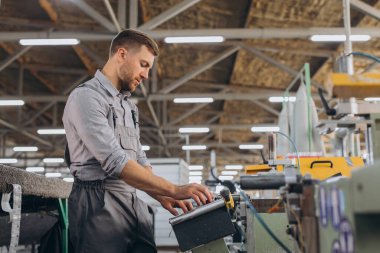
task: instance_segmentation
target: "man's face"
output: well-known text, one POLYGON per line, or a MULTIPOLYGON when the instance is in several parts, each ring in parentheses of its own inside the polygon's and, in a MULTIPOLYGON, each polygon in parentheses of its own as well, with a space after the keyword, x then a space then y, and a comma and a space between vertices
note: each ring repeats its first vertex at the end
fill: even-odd
POLYGON ((154 56, 148 48, 144 45, 139 48, 133 48, 127 51, 121 63, 120 70, 119 78, 121 87, 121 91, 128 91, 133 92, 142 81, 148 78, 150 68, 152 67, 154 60, 154 56))

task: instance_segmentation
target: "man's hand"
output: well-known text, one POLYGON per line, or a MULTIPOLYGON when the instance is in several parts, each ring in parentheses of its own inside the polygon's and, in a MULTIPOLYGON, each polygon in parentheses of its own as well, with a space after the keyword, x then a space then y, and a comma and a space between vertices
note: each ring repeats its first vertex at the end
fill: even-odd
POLYGON ((199 184, 193 183, 191 184, 184 185, 178 186, 176 186, 175 191, 173 197, 175 199, 185 199, 192 198, 197 204, 199 206, 202 204, 204 204, 212 202, 213 198, 213 197, 210 191, 204 186, 199 184))
POLYGON ((164 196, 156 196, 155 198, 160 202, 162 206, 172 214, 176 216, 178 215, 178 211, 174 208, 181 208, 185 214, 186 213, 194 208, 193 207, 190 201, 186 200, 176 200, 170 197, 164 196))

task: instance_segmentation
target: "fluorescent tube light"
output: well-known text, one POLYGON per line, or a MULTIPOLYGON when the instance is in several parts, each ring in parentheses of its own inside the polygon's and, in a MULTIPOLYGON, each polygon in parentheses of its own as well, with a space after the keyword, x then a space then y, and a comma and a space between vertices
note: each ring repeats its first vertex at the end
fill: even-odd
POLYGON ((188 168, 190 170, 203 170, 204 166, 203 168, 203 165, 189 165, 188 168))
POLYGON ((231 180, 235 177, 231 176, 223 175, 221 176, 219 176, 218 179, 221 180, 231 180))
POLYGON ((179 132, 182 133, 207 133, 211 130, 207 127, 188 127, 186 128, 179 128, 179 132))
POLYGON ((268 101, 274 103, 290 102, 294 102, 296 101, 296 97, 269 97, 268 101))
POLYGON ((239 149, 252 149, 256 150, 259 149, 263 149, 263 145, 261 144, 241 144, 240 146, 239 144, 239 149))
POLYGON ((366 101, 369 102, 380 102, 380 97, 368 97, 363 99, 366 101))
POLYGON ((184 145, 183 147, 182 145, 182 150, 203 150, 207 149, 207 146, 203 145, 184 145))
POLYGON ((231 171, 222 171, 222 175, 230 175, 231 176, 232 175, 233 176, 238 174, 238 171, 234 170, 229 170, 231 171))
POLYGON ((224 37, 222 36, 187 36, 185 37, 168 37, 164 38, 164 42, 167 43, 219 43, 224 41, 224 37))
POLYGON ((21 45, 26 46, 47 45, 75 45, 79 44, 80 41, 77 39, 71 38, 67 38, 65 39, 20 39, 19 42, 21 45))
POLYGON ((255 126, 257 127, 252 127, 251 130, 253 132, 277 132, 279 131, 279 127, 277 126, 255 126))
POLYGON ((69 182, 74 182, 74 178, 68 177, 70 178, 63 178, 64 181, 69 182))
POLYGON ((189 174, 189 176, 202 176, 203 175, 202 171, 190 171, 189 174))
POLYGON ((21 106, 25 104, 26 103, 22 100, 0 100, 0 106, 21 106))
POLYGON ((13 158, 1 158, 0 160, 0 164, 14 164, 18 162, 18 160, 13 158))
POLYGON ((146 145, 142 145, 142 150, 145 151, 149 151, 150 150, 150 146, 146 145))
POLYGON ((230 170, 241 170, 245 167, 242 165, 225 165, 225 169, 230 170))
POLYGON ((202 180, 202 176, 189 176, 189 180, 191 181, 198 180, 196 181, 202 180))
POLYGON ((43 161, 45 163, 63 163, 64 161, 64 159, 62 158, 44 158, 43 161))
POLYGON ((194 183, 201 184, 201 180, 189 180, 189 183, 194 183))
POLYGON ((50 135, 57 134, 55 135, 65 134, 65 129, 38 129, 37 132, 38 134, 43 135, 48 135, 52 134, 50 135))
MULTIPOLYGON (((311 40, 315 42, 342 42, 346 41, 346 35, 312 35, 310 39, 311 40)), ((367 35, 350 35, 350 40, 353 41, 367 41, 371 39, 371 36, 367 35)))
POLYGON ((213 98, 209 97, 204 97, 200 98, 174 98, 173 102, 176 103, 211 103, 215 100, 213 98))
POLYGON ((27 166, 26 171, 31 172, 43 172, 45 171, 44 167, 28 167, 27 166))
POLYGON ((45 177, 55 177, 53 178, 57 177, 61 177, 63 175, 61 173, 57 172, 53 173, 45 173, 45 177))
POLYGON ((13 151, 18 152, 33 152, 38 151, 38 147, 34 146, 25 146, 23 147, 15 147, 14 146, 13 151))

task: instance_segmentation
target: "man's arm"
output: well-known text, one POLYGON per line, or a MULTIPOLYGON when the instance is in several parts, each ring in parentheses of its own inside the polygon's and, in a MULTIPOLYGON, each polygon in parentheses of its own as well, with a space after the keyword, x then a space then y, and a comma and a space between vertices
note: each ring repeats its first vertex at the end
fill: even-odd
POLYGON ((131 160, 128 160, 120 175, 120 178, 132 186, 148 193, 149 194, 165 196, 171 197, 178 200, 192 198, 198 205, 205 204, 212 201, 212 195, 208 189, 204 186, 197 184, 175 185, 161 177, 155 175, 145 168, 140 165, 135 161, 131 160))
MULTIPOLYGON (((157 200, 162 206, 172 214, 176 216, 178 215, 178 211, 174 208, 181 208, 184 213, 188 213, 187 212, 192 210, 194 208, 193 207, 192 203, 188 200, 177 200, 171 197, 153 194, 148 193, 151 197, 157 200)), ((152 167, 149 165, 143 167, 148 171, 153 174, 152 167)))

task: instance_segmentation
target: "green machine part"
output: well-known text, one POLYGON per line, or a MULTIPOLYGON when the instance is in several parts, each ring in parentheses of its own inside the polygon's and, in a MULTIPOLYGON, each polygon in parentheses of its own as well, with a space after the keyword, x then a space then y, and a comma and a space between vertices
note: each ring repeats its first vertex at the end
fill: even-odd
POLYGON ((372 119, 373 121, 371 132, 372 137, 370 141, 372 142, 372 146, 373 150, 372 149, 374 161, 379 160, 380 160, 380 114, 371 114, 370 117, 371 121, 372 119))
MULTIPOLYGON (((248 253, 281 253, 285 252, 269 235, 258 221, 252 212, 247 211, 247 231, 246 236, 247 240, 246 247, 248 253)), ((290 249, 292 248, 294 241, 286 232, 288 222, 287 213, 274 213, 270 214, 264 213, 260 213, 260 215, 264 221, 276 236, 290 249)))
POLYGON ((316 192, 317 212, 319 219, 319 241, 321 253, 330 252, 355 253, 353 252, 368 253, 379 252, 380 240, 380 196, 379 192, 380 172, 380 163, 359 170, 353 171, 352 178, 343 178, 328 180, 320 184, 316 192))

